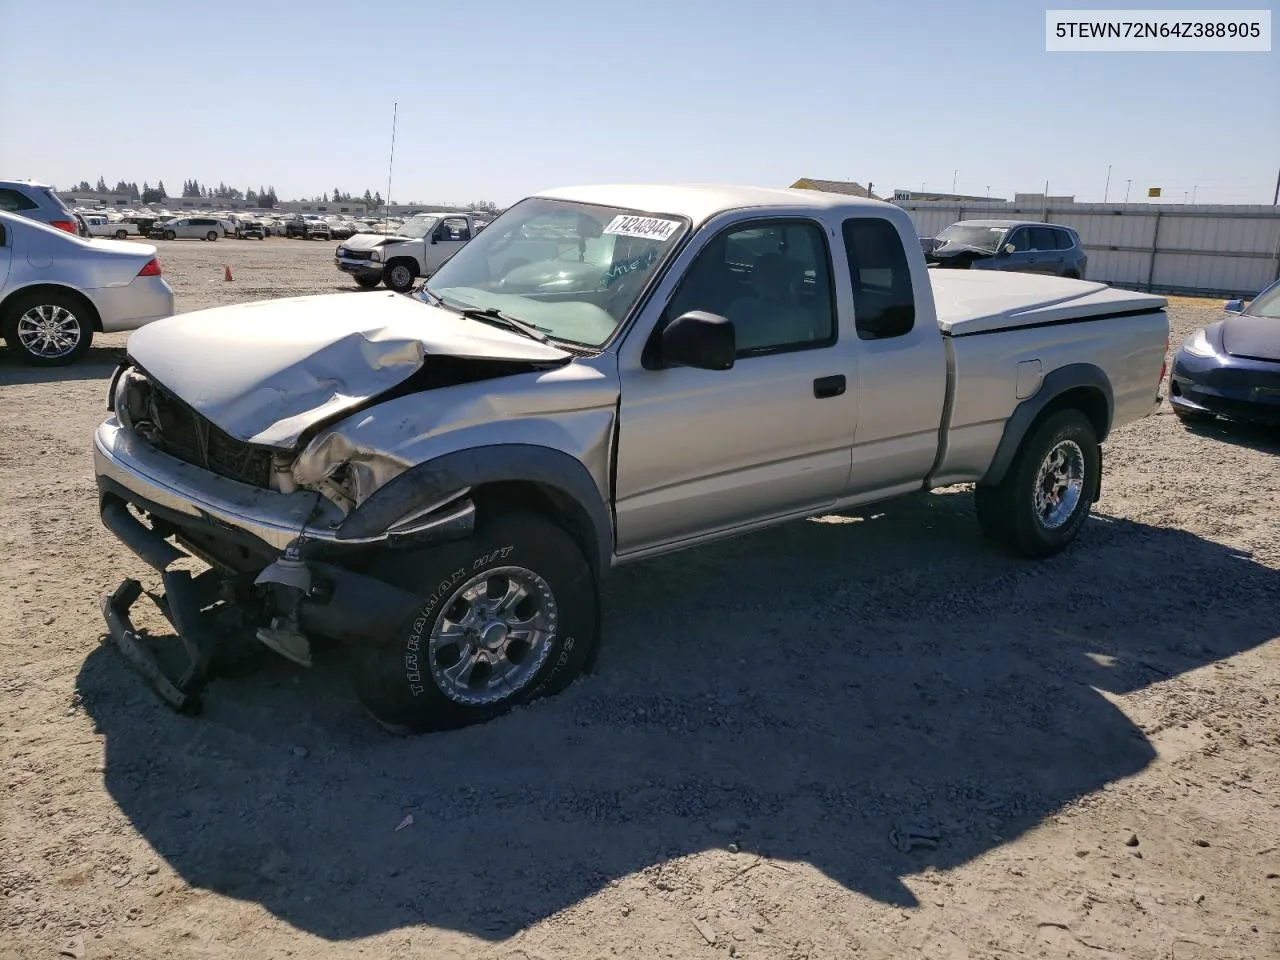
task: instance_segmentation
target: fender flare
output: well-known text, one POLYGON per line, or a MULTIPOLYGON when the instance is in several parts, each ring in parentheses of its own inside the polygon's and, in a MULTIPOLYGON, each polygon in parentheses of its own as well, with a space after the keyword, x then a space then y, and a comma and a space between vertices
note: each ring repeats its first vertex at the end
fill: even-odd
POLYGON ((1109 432, 1114 414, 1114 395, 1110 381, 1102 369, 1092 363, 1074 363, 1057 368, 1045 376, 1035 394, 1019 403, 1005 424, 1002 436, 987 472, 979 482, 983 485, 995 485, 1003 480, 1024 440, 1039 417, 1052 403, 1069 391, 1081 388, 1093 390, 1100 394, 1105 402, 1104 428, 1099 432, 1098 441, 1103 442, 1109 432))
POLYGON ((339 540, 377 536, 401 519, 419 509, 442 500, 452 492, 499 482, 521 482, 551 489, 581 508, 589 526, 588 556, 598 576, 608 570, 613 552, 612 514, 587 468, 575 457, 553 448, 530 444, 497 444, 455 451, 415 465, 374 492, 360 507, 347 516, 336 533, 339 540))

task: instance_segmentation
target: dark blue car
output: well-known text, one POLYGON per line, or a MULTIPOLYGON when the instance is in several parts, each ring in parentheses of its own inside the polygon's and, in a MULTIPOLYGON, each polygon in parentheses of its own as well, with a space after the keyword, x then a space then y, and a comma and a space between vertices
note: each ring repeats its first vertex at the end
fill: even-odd
POLYGON ((1185 341, 1176 354, 1170 381, 1169 400, 1174 411, 1185 421, 1220 417, 1280 426, 1280 279, 1265 289, 1246 306, 1243 300, 1230 301, 1225 306, 1227 317, 1197 331, 1185 341))

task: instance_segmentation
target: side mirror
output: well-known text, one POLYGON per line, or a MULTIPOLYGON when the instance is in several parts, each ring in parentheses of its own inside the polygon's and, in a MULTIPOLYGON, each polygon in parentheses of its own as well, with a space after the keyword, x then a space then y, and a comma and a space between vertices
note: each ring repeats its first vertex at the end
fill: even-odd
POLYGON ((1006 243, 1003 248, 1003 252, 1007 255, 1012 254, 1016 251, 1015 245, 1011 243, 1006 243))
POLYGON ((678 365, 711 370, 726 370, 734 365, 736 353, 736 335, 732 323, 725 317, 702 311, 690 311, 677 317, 662 330, 660 344, 660 359, 664 365, 678 365))
POLYGON ((430 243, 434 245, 438 243, 438 238, 436 234, 432 234, 430 239, 430 243))
POLYGON ((1246 302, 1242 299, 1235 299, 1226 302, 1223 308, 1226 313, 1239 314, 1243 312, 1246 302))

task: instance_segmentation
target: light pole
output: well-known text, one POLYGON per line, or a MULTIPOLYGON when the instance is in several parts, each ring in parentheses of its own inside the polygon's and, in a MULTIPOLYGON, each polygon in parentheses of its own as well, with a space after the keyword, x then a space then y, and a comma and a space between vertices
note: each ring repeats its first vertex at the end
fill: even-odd
POLYGON ((954 195, 956 188, 956 184, 957 180, 958 170, 953 170, 953 177, 952 192, 954 195))
POLYGON ((1107 168, 1106 183, 1104 190, 1104 204, 1107 202, 1109 194, 1109 184, 1111 177, 1112 165, 1109 164, 1107 168))
POLYGON ((1126 189, 1124 202, 1127 203, 1129 199, 1130 189, 1132 180, 1128 179, 1126 182, 1126 189))

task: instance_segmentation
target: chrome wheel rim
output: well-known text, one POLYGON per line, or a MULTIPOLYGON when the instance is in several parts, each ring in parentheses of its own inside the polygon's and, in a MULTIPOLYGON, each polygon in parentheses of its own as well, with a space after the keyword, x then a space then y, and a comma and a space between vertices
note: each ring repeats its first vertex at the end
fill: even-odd
POLYGON ((80 321, 67 307, 50 304, 31 307, 18 319, 17 334, 22 347, 34 356, 44 359, 56 359, 64 357, 73 352, 81 341, 82 334, 80 321))
POLYGON ((392 285, 399 287, 404 287, 409 285, 412 281, 412 276, 407 267, 401 266, 392 267, 391 275, 392 285))
POLYGON ((491 570, 473 577, 456 590, 444 604, 429 636, 427 653, 432 677, 439 690, 453 702, 483 706, 505 700, 528 686, 547 660, 558 621, 558 608, 551 589, 542 577, 523 567, 508 566, 491 570))
POLYGON ((1083 495, 1085 466, 1083 451, 1074 440, 1062 440, 1050 449, 1038 471, 1034 495, 1037 518, 1044 528, 1050 530, 1061 528, 1075 512, 1083 495))

